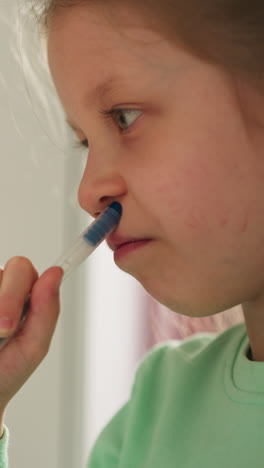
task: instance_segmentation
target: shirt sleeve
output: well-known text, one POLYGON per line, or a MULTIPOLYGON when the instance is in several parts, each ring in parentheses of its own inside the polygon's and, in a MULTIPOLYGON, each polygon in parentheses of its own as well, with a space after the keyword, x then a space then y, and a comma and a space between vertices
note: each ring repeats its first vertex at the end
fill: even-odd
POLYGON ((0 468, 8 468, 8 448, 9 436, 9 432, 6 426, 4 426, 4 432, 2 437, 0 440, 0 468))
POLYGON ((126 403, 114 416, 103 430, 99 436, 92 449, 88 462, 87 468, 117 468, 119 465, 119 458, 123 443, 123 438, 125 430, 128 408, 129 403, 126 403))
MULTIPOLYGON (((121 449, 122 449, 123 439, 126 423, 128 408, 129 403, 126 403, 114 416, 100 434, 92 449, 88 462, 87 468, 117 468, 119 464, 119 460, 121 449)), ((2 468, 1 464, 0 468, 2 468)))
POLYGON ((120 460, 122 456, 124 445, 126 445, 127 437, 128 433, 134 425, 133 421, 137 416, 137 412, 140 407, 140 397, 141 393, 140 388, 144 383, 144 379, 145 371, 157 357, 164 348, 159 345, 153 348, 147 353, 139 364, 135 374, 135 378, 132 386, 130 398, 113 417, 108 423, 99 435, 93 447, 88 460, 87 468, 118 468, 120 465, 120 460))

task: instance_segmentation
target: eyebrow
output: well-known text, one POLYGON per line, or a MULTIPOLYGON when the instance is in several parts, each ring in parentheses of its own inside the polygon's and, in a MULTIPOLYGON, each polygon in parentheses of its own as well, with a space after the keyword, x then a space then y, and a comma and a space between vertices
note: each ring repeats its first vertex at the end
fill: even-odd
MULTIPOLYGON (((94 103, 99 101, 103 101, 106 96, 112 94, 114 89, 116 89, 120 83, 121 82, 120 77, 115 76, 105 80, 97 85, 96 86, 89 94, 85 96, 84 101, 84 105, 86 106, 90 106, 94 105, 94 103)), ((80 129, 74 124, 74 123, 69 120, 71 119, 66 118, 66 123, 75 131, 80 129)))

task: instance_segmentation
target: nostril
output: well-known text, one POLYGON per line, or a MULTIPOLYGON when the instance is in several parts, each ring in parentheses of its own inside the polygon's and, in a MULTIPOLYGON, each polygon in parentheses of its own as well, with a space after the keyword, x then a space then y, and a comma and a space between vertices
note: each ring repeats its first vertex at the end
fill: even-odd
POLYGON ((108 196, 104 196, 100 198, 100 203, 104 203, 105 201, 109 199, 109 197, 108 196))

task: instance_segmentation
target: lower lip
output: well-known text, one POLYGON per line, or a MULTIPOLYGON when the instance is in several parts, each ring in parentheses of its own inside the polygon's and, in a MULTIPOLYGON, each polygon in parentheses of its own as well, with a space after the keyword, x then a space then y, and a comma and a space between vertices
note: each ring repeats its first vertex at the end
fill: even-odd
POLYGON ((114 257, 115 261, 117 261, 124 257, 126 255, 139 249, 147 244, 151 242, 151 239, 146 239, 148 240, 142 240, 129 243, 121 245, 114 253, 114 257))

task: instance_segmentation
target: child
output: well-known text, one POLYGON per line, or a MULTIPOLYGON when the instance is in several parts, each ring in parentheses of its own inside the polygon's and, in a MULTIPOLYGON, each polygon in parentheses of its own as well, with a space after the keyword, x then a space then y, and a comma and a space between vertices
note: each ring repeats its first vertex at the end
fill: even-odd
MULTIPOLYGON (((173 311, 193 317, 210 316, 241 303, 246 323, 232 327, 217 337, 208 334, 193 336, 179 345, 172 340, 151 350, 138 368, 130 398, 101 433, 89 457, 88 468, 182 468, 263 467, 264 459, 263 437, 264 429, 264 256, 264 147, 263 44, 264 8, 261 2, 245 3, 233 0, 193 2, 155 0, 149 1, 53 1, 47 3, 43 20, 47 30, 47 44, 50 70, 67 118, 82 145, 89 147, 89 156, 78 193, 80 206, 94 217, 114 200, 122 203, 123 213, 118 229, 107 239, 118 267, 136 277, 151 295, 173 311)), ((59 288, 62 272, 58 267, 50 268, 38 279, 35 269, 27 259, 16 257, 9 261, 1 274, 0 315, 1 336, 8 336, 17 323, 22 306, 29 292, 32 296, 31 310, 23 330, 0 352, 0 414, 3 420, 5 407, 46 354, 59 312, 59 288)), ((7 466, 7 429, 4 425, 1 446, 2 468, 7 466)))

